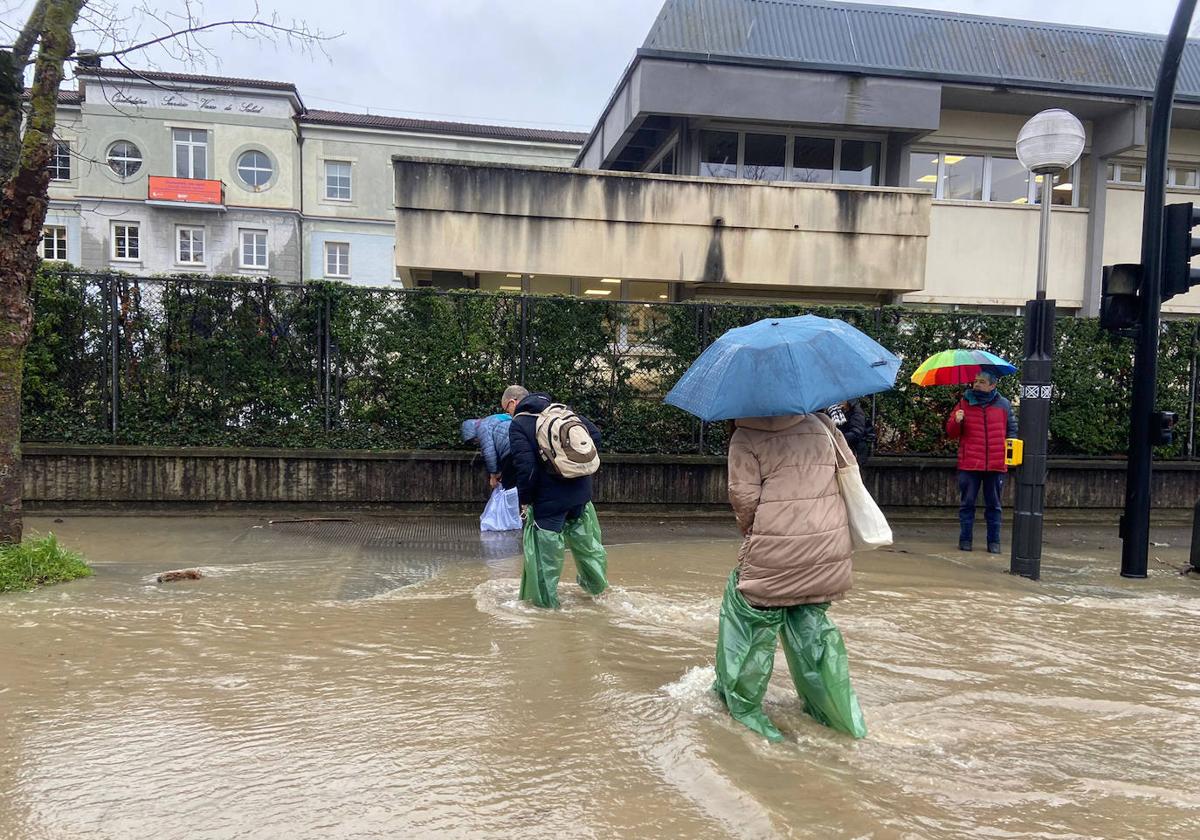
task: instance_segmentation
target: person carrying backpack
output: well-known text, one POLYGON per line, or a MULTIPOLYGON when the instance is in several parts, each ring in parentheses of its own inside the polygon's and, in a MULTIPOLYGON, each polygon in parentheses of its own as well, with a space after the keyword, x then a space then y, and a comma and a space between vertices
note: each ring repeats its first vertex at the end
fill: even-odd
POLYGON ((532 393, 517 404, 509 431, 514 474, 521 504, 525 512, 524 553, 520 598, 540 607, 556 609, 561 605, 556 594, 566 547, 570 547, 577 567, 577 583, 594 597, 607 589, 607 559, 592 498, 592 475, 598 469, 600 433, 595 424, 542 393, 532 393))

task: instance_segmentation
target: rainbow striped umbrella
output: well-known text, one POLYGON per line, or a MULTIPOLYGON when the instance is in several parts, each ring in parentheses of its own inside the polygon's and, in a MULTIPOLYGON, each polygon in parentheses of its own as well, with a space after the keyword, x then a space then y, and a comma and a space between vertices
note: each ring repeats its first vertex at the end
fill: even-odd
POLYGON ((982 371, 1001 376, 1015 373, 1016 367, 1000 357, 984 350, 959 348, 939 352, 925 360, 911 376, 911 382, 920 386, 969 384, 982 371))

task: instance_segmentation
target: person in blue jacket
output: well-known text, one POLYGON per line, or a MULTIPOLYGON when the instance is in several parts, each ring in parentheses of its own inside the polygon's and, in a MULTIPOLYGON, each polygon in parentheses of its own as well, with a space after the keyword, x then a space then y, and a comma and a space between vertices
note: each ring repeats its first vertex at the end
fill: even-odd
MULTIPOLYGON (((592 501, 592 476, 565 478, 546 465, 537 443, 536 428, 537 416, 554 401, 545 393, 533 393, 525 397, 515 408, 509 430, 514 474, 520 502, 525 512, 524 553, 520 598, 541 607, 558 609, 557 587, 563 565, 565 548, 570 546, 577 568, 579 585, 592 595, 600 595, 607 587, 607 560, 597 516, 592 501)), ((596 446, 600 447, 600 431, 589 419, 579 416, 596 446)))
POLYGON ((499 413, 487 417, 462 421, 461 433, 463 441, 476 443, 480 450, 488 473, 490 486, 494 489, 498 484, 509 490, 515 485, 511 465, 511 452, 509 428, 513 418, 507 413, 499 413))

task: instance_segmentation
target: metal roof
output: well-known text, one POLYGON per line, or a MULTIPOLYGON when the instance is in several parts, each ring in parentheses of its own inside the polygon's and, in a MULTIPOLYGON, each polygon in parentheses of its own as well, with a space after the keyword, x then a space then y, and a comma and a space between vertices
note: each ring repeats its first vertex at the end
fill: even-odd
MULTIPOLYGON (((640 52, 649 55, 957 81, 982 84, 1151 97, 1165 36, 915 9, 813 0, 666 0, 640 52)), ((1188 41, 1180 70, 1177 99, 1200 101, 1200 42, 1188 41)))
POLYGON ((322 110, 309 110, 297 117, 299 121, 306 124, 370 128, 376 129, 523 141, 580 145, 588 135, 584 133, 494 125, 437 121, 322 110))

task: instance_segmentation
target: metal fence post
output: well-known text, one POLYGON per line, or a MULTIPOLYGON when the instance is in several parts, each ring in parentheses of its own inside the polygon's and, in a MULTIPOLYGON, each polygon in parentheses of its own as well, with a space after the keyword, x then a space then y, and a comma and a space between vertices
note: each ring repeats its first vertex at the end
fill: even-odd
POLYGON ((120 339, 119 306, 116 278, 112 275, 108 275, 106 282, 109 301, 110 317, 110 415, 112 440, 114 444, 118 442, 120 403, 119 356, 120 339))
POLYGON ((324 431, 329 432, 331 428, 331 305, 327 290, 322 290, 323 298, 321 333, 321 373, 323 385, 324 417, 324 431))
MULTIPOLYGON (((882 306, 877 305, 874 310, 873 316, 874 324, 874 335, 871 337, 880 342, 881 335, 882 315, 882 306)), ((876 429, 877 415, 877 394, 871 394, 871 416, 870 420, 872 433, 872 437, 877 433, 876 429)))
POLYGON ((522 294, 520 298, 519 358, 518 382, 523 388, 526 384, 526 374, 528 359, 528 317, 529 299, 527 295, 522 294))
POLYGON ((1186 458, 1191 459, 1195 454, 1195 426, 1196 420, 1195 413, 1197 397, 1197 345, 1200 340, 1200 323, 1193 326, 1193 335, 1191 343, 1191 350, 1189 396, 1188 421, 1188 435, 1186 447, 1186 458))
MULTIPOLYGON (((709 342, 708 338, 710 326, 710 304, 701 302, 699 311, 698 326, 699 350, 701 354, 707 349, 709 342)), ((707 424, 702 419, 699 424, 698 439, 698 454, 704 455, 706 446, 706 432, 707 424)))

